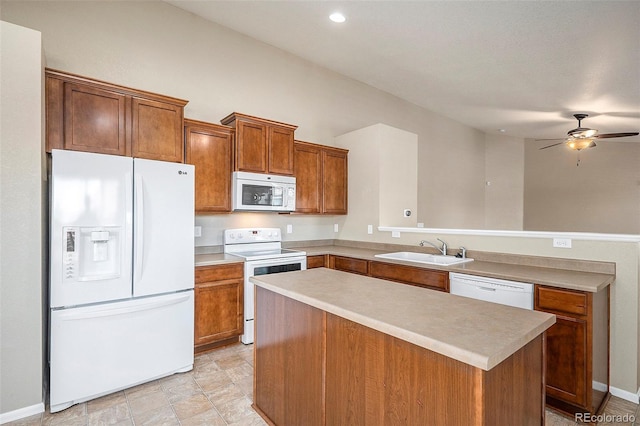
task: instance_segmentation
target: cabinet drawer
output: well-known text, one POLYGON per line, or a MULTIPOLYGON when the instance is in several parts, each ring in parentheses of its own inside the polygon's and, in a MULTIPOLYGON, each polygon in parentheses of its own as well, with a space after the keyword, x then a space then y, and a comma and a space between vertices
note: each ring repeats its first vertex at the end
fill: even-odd
POLYGON ((325 267, 325 256, 323 255, 313 255, 307 257, 307 269, 317 268, 321 267, 325 267))
POLYGON ((207 266, 197 267, 195 269, 195 282, 196 284, 214 281, 218 281, 232 279, 243 279, 244 267, 242 263, 234 263, 232 264, 227 264, 207 266))
POLYGON ((448 291, 448 272, 436 271, 422 268, 379 262, 374 261, 370 263, 370 275, 373 277, 399 282, 412 285, 448 291))
POLYGON ((331 256, 330 267, 334 269, 349 272, 365 275, 369 274, 368 273, 368 261, 364 260, 347 257, 335 256, 331 256))
POLYGON ((536 285, 536 309, 538 310, 559 312, 576 315, 587 315, 589 303, 589 294, 582 292, 540 286, 536 285))

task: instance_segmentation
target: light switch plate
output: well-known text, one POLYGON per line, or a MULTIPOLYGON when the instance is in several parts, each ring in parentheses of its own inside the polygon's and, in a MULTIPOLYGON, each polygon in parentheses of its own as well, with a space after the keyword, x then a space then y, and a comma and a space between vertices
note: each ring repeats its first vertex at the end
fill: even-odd
POLYGON ((367 228, 367 233, 369 234, 373 234, 373 227, 372 225, 368 225, 367 228))
POLYGON ((293 228, 291 224, 287 224, 286 228, 286 232, 289 234, 291 234, 293 232, 293 228))
POLYGON ((553 247, 562 248, 571 248, 572 246, 572 240, 568 238, 554 238, 553 241, 553 247))
POLYGON ((202 227, 200 226, 195 226, 194 229, 194 236, 197 237, 201 237, 202 235, 202 227))
POLYGON ((339 232, 339 226, 338 224, 334 224, 334 232, 337 232, 335 233, 339 232))

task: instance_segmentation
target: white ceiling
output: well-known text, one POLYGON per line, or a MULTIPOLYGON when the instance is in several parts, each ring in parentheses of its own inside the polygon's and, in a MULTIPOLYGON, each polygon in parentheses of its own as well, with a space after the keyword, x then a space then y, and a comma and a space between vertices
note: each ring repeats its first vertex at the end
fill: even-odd
MULTIPOLYGON (((640 131, 640 1, 255 1, 200 1, 180 0, 169 3, 236 31, 486 132, 498 134, 498 129, 505 129, 505 135, 530 138, 560 138, 577 125, 571 114, 578 112, 590 113, 590 117, 583 122, 583 127, 597 128, 601 133, 640 131), (342 24, 332 23, 327 17, 334 11, 342 11, 348 20, 342 24)), ((608 141, 640 141, 639 136, 608 141)))

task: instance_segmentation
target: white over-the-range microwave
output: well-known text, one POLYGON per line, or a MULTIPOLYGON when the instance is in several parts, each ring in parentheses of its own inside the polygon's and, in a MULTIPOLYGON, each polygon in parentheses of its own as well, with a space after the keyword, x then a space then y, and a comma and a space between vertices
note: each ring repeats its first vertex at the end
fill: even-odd
POLYGON ((232 202, 234 211, 264 211, 291 212, 295 210, 296 194, 296 178, 289 176, 273 175, 238 171, 233 173, 233 179, 232 202))

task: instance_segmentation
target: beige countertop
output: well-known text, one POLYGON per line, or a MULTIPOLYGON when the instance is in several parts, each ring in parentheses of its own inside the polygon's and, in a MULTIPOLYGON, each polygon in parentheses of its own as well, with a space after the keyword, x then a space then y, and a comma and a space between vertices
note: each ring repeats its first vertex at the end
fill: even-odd
POLYGON ((240 257, 228 254, 222 253, 217 253, 213 254, 195 254, 195 267, 203 266, 207 266, 224 264, 233 263, 243 263, 244 259, 240 257))
POLYGON ((375 254, 390 252, 377 250, 345 246, 330 245, 326 246, 294 247, 298 250, 304 251, 309 255, 329 254, 397 264, 401 264, 430 269, 448 271, 508 280, 518 281, 589 292, 597 292, 605 288, 615 280, 615 275, 611 274, 591 272, 586 272, 564 269, 508 263, 481 261, 476 260, 458 265, 446 266, 433 265, 379 258, 375 257, 375 254))
POLYGON ((414 344, 481 369, 489 371, 555 323, 555 316, 544 312, 532 311, 480 301, 436 291, 429 291, 413 286, 401 286, 384 280, 323 268, 259 276, 250 279, 254 284, 282 295, 414 344))

